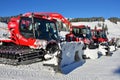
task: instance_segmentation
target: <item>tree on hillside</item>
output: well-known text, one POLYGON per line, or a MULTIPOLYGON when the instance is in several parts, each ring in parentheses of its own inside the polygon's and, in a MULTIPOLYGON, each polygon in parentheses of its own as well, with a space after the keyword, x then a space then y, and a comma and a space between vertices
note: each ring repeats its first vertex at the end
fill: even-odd
POLYGON ((118 23, 116 22, 120 22, 120 18, 116 17, 111 17, 107 19, 116 24, 118 23))
POLYGON ((106 23, 105 27, 105 31, 108 31, 108 28, 106 23))
POLYGON ((69 21, 72 22, 91 22, 96 21, 100 21, 104 22, 106 20, 102 17, 93 17, 89 18, 74 18, 69 21))

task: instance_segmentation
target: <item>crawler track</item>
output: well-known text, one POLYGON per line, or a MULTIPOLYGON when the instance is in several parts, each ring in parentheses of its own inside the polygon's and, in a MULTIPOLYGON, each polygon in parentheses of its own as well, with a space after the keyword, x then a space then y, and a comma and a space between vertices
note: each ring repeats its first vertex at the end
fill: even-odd
POLYGON ((20 46, 0 46, 0 63, 8 64, 15 65, 23 64, 27 64, 35 62, 40 61, 42 60, 45 53, 45 51, 44 50, 40 50, 32 49, 28 47, 20 46))

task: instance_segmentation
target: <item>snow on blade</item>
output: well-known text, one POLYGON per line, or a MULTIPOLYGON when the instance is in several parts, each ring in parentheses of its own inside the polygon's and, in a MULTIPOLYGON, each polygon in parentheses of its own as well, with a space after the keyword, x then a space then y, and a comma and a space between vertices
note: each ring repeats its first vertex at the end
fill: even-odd
POLYGON ((63 67, 68 65, 76 61, 82 60, 81 61, 84 59, 82 57, 83 53, 83 49, 82 51, 83 45, 83 43, 73 42, 64 42, 61 44, 62 50, 62 56, 61 67, 63 67), (78 59, 77 60, 77 58, 78 58, 78 59))
POLYGON ((93 59, 97 59, 98 57, 98 48, 94 49, 88 49, 87 47, 85 51, 84 49, 84 54, 85 54, 87 58, 93 59))

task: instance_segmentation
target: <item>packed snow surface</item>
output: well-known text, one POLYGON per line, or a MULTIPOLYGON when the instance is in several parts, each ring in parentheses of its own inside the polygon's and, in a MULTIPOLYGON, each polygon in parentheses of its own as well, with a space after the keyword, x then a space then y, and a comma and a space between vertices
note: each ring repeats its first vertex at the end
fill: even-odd
POLYGON ((52 72, 48 69, 47 71, 46 67, 42 66, 41 62, 36 63, 28 65, 13 66, 9 65, 0 64, 0 80, 120 80, 120 49, 119 49, 115 52, 114 52, 112 56, 103 56, 98 59, 93 60, 89 59, 91 60, 86 60, 84 64, 82 63, 80 62, 82 61, 77 62, 65 67, 64 70, 66 70, 66 73, 63 74, 52 72))
MULTIPOLYGON (((0 64, 0 80, 120 80, 120 48, 118 48, 117 51, 113 52, 112 56, 102 56, 97 59, 88 59, 84 61, 74 62, 69 65, 62 68, 63 72, 61 75, 61 73, 57 73, 51 70, 45 66, 42 66, 42 62, 39 62, 27 65, 14 66, 10 65, 0 64)), ((109 33, 109 38, 114 37, 120 37, 120 23, 116 24, 110 22, 110 21, 107 20, 103 23, 107 24, 109 33)), ((98 24, 98 22, 86 22, 82 23, 72 23, 77 25, 81 24, 85 24, 90 26, 94 26, 98 24)), ((71 53, 72 51, 74 49, 71 49, 71 53)), ((100 23, 102 23, 101 21, 100 23)))

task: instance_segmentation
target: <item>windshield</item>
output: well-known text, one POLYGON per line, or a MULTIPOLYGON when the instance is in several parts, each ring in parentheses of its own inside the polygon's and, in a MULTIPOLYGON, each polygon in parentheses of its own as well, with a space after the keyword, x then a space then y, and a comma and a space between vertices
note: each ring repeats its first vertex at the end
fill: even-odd
POLYGON ((97 31, 95 34, 96 37, 105 38, 107 38, 105 31, 97 31))
POLYGON ((40 39, 51 40, 52 39, 57 40, 58 39, 58 35, 56 25, 53 21, 45 20, 47 19, 34 18, 34 24, 32 24, 32 18, 24 17, 22 17, 20 23, 20 33, 26 38, 33 38, 40 39))
POLYGON ((84 35, 85 34, 87 39, 88 37, 90 40, 91 36, 91 33, 89 28, 74 28, 73 27, 72 32, 76 37, 84 38, 83 34, 84 35))
POLYGON ((69 30, 68 26, 64 23, 63 23, 59 20, 57 20, 56 23, 59 31, 69 31, 69 30))

